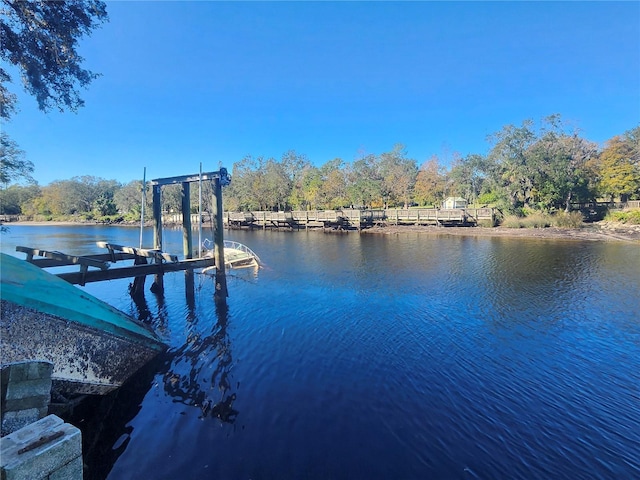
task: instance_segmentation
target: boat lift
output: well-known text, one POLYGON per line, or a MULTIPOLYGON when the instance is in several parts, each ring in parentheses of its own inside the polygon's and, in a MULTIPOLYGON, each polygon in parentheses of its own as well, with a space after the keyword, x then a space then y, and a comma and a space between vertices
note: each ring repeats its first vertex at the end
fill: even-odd
MULTIPOLYGON (((154 232, 154 249, 162 251, 162 224, 161 191, 162 186, 176 184, 181 184, 182 192, 183 247, 184 259, 191 259, 193 250, 192 231, 190 211, 190 184, 198 181, 200 186, 203 180, 213 182, 212 208, 215 219, 214 228, 214 246, 213 257, 216 267, 214 301, 226 303, 228 295, 225 267, 224 250, 222 192, 222 187, 230 184, 231 178, 226 168, 221 168, 218 171, 173 177, 169 177, 151 180, 153 204, 154 232)), ((163 291, 163 281, 161 273, 155 277, 153 288, 159 291, 163 291)), ((199 222, 201 227, 202 221, 200 217, 199 222)))

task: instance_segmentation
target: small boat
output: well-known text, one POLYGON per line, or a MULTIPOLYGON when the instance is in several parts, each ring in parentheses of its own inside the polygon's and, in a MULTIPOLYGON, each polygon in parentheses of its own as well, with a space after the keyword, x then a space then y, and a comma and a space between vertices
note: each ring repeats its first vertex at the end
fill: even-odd
MULTIPOLYGON (((254 267, 255 268, 260 268, 261 262, 257 254, 244 244, 237 242, 228 240, 224 240, 224 257, 225 267, 231 269, 254 267)), ((212 257, 214 254, 214 245, 212 241, 206 238, 202 243, 204 257, 212 257)), ((204 271, 215 270, 215 266, 204 269, 204 271)))
POLYGON ((166 348, 157 335, 145 325, 93 296, 50 273, 26 261, 4 254, 0 254, 0 364, 37 360, 53 363, 52 383, 55 390, 63 394, 105 394, 119 387, 137 370, 166 348))

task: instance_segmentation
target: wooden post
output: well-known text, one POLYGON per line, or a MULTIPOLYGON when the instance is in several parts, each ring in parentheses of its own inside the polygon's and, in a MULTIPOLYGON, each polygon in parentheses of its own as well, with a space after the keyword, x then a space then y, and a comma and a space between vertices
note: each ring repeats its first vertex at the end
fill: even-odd
POLYGON ((224 245, 222 197, 222 187, 220 179, 217 177, 213 179, 213 213, 215 217, 214 230, 214 255, 216 270, 216 274, 214 300, 217 303, 226 303, 226 298, 228 294, 226 279, 224 252, 224 245))
MULTIPOLYGON (((152 193, 153 199, 154 234, 154 249, 162 250, 162 213, 161 202, 161 185, 153 185, 153 189, 152 193)), ((163 290, 163 274, 156 274, 154 281, 151 287, 152 292, 162 294, 163 290)), ((155 263, 158 263, 157 258, 155 263)))
POLYGON ((152 191, 153 199, 154 234, 154 249, 162 250, 162 229, 161 206, 161 185, 153 185, 153 193, 152 191))
POLYGON ((183 253, 185 259, 190 259, 193 257, 192 252, 192 233, 190 207, 190 184, 187 182, 181 182, 182 190, 181 192, 182 196, 181 201, 183 232, 183 253))

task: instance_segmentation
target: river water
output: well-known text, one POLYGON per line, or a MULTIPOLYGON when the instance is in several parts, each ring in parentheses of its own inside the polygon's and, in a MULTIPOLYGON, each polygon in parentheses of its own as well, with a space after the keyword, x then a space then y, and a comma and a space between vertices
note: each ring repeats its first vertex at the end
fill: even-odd
MULTIPOLYGON (((637 244, 405 234, 387 236, 306 232, 225 231, 226 238, 245 243, 260 256, 265 266, 257 272, 242 270, 230 275, 228 309, 216 308, 212 300, 214 283, 207 275, 195 275, 195 302, 187 301, 184 273, 166 274, 164 297, 146 292, 146 306, 136 306, 127 294, 128 279, 91 284, 83 288, 127 313, 151 323, 170 348, 113 395, 78 406, 72 421, 83 430, 87 478, 134 479, 517 479, 551 478, 596 479, 640 478, 640 249, 637 244)), ((138 228, 90 226, 57 227, 12 226, 1 236, 3 252, 17 255, 15 245, 79 253, 97 253, 96 240, 138 246, 138 228)), ((165 251, 181 254, 182 242, 180 230, 164 230, 165 251)))

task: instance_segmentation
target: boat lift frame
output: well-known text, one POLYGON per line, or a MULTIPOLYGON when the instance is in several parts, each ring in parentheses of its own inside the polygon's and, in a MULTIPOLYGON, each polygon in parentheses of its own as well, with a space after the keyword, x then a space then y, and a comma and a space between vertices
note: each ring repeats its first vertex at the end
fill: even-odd
MULTIPOLYGON (((222 198, 222 187, 230 184, 231 178, 226 168, 221 168, 218 171, 155 179, 150 181, 152 189, 154 228, 154 249, 162 252, 162 223, 161 190, 162 186, 177 184, 181 185, 182 202, 181 206, 183 225, 183 252, 186 260, 192 259, 193 252, 192 231, 190 209, 190 184, 196 182, 209 181, 213 182, 212 208, 215 219, 214 228, 214 258, 216 270, 214 298, 216 302, 225 302, 228 295, 224 256, 224 234, 222 198)), ((156 274, 154 286, 159 292, 163 290, 162 274, 156 274)))

